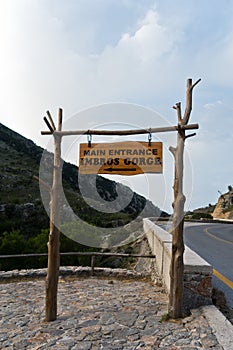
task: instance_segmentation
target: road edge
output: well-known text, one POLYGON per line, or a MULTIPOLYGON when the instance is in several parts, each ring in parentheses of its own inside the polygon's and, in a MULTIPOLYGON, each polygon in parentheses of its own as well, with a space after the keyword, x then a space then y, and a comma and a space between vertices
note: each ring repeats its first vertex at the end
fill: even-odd
POLYGON ((212 328, 219 343, 223 348, 225 350, 232 350, 233 338, 233 326, 230 321, 226 318, 216 306, 212 305, 206 305, 208 306, 203 306, 200 308, 203 315, 207 320, 209 324, 212 328))

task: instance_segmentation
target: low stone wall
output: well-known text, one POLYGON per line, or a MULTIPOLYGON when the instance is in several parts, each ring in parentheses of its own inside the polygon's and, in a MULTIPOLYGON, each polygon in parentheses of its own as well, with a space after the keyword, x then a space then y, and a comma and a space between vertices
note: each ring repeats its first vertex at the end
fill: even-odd
MULTIPOLYGON (((184 311, 188 312, 192 309, 200 306, 212 304, 212 280, 213 268, 203 259, 197 254, 185 245, 184 260, 184 311)), ((148 219, 143 219, 144 231, 147 237, 152 253, 156 255, 156 266, 161 277, 169 294, 170 284, 170 273, 169 275, 172 247, 172 235, 148 219)))
MULTIPOLYGON (((137 272, 137 271, 118 268, 113 269, 111 268, 102 268, 96 267, 94 270, 94 276, 103 277, 113 278, 128 279, 138 279, 149 278, 149 273, 137 272)), ((28 269, 20 270, 4 271, 0 271, 0 283, 11 280, 17 280, 37 278, 43 278, 47 275, 47 271, 46 267, 41 269, 28 269)), ((59 270, 59 276, 66 276, 87 277, 92 277, 92 271, 91 267, 73 266, 61 266, 59 270)))

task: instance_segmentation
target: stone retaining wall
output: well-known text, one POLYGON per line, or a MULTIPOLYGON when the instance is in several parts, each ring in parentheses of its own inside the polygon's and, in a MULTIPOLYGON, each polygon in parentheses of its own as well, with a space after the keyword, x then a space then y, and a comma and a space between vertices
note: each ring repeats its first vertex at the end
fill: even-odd
MULTIPOLYGON (((197 254, 185 245, 184 260, 184 311, 188 312, 192 309, 200 306, 212 304, 212 280, 213 268, 203 259, 197 254)), ((170 273, 169 275, 172 247, 172 235, 148 219, 143 219, 144 227, 144 231, 147 237, 152 253, 156 255, 156 266, 169 294, 170 284, 170 273)))

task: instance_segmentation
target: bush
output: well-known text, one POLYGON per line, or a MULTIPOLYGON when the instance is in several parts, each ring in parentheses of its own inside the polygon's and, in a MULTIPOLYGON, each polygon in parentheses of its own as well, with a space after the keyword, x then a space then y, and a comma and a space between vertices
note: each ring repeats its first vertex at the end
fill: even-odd
MULTIPOLYGON (((11 232, 7 232, 5 231, 0 238, 0 254, 5 255, 12 255, 19 254, 23 252, 26 246, 26 242, 22 234, 18 230, 14 230, 11 232)), ((24 262, 22 259, 14 258, 9 258, 5 259, 1 259, 0 262, 0 269, 3 270, 19 269, 24 267, 24 262)))
POLYGON ((204 219, 213 219, 211 214, 207 213, 193 213, 192 218, 193 219, 197 220, 204 219))

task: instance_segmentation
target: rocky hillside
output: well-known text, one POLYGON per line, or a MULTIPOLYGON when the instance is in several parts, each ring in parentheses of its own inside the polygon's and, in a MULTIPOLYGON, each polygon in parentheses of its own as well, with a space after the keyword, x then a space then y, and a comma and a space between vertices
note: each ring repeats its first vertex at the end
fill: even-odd
POLYGON ((220 196, 217 203, 213 205, 211 204, 205 207, 198 208, 191 212, 186 213, 186 219, 201 219, 201 220, 205 219, 209 220, 210 219, 218 219, 233 220, 233 190, 232 186, 228 186, 228 191, 222 195, 220 191, 219 190, 220 196))
MULTIPOLYGON (((0 237, 6 231, 18 230, 27 238, 39 234, 41 230, 48 227, 48 217, 42 204, 39 187, 38 183, 33 179, 33 175, 38 176, 41 157, 44 150, 33 142, 4 126, 0 123, 0 150, 1 154, 0 167, 0 237)), ((104 213, 95 209, 85 201, 80 191, 78 181, 78 168, 72 164, 64 162, 63 169, 63 185, 65 194, 68 201, 73 210, 84 220, 91 224, 103 227, 113 227, 126 224, 139 215, 143 210, 144 216, 158 216, 163 215, 160 209, 138 194, 133 192, 126 186, 120 185, 121 191, 131 193, 131 200, 129 204, 119 212, 113 213, 104 213)), ((110 203, 116 199, 118 195, 119 185, 115 182, 98 176, 96 181, 97 191, 100 197, 105 201, 110 203)), ((95 177, 86 175, 85 179, 86 185, 89 189, 88 193, 90 201, 98 201, 94 196, 95 190, 95 177)), ((47 152, 48 159, 52 161, 53 155, 47 152)))
POLYGON ((231 186, 228 186, 228 192, 227 192, 224 194, 220 195, 220 196, 217 203, 212 215, 214 219, 222 219, 233 220, 233 190, 231 186))

